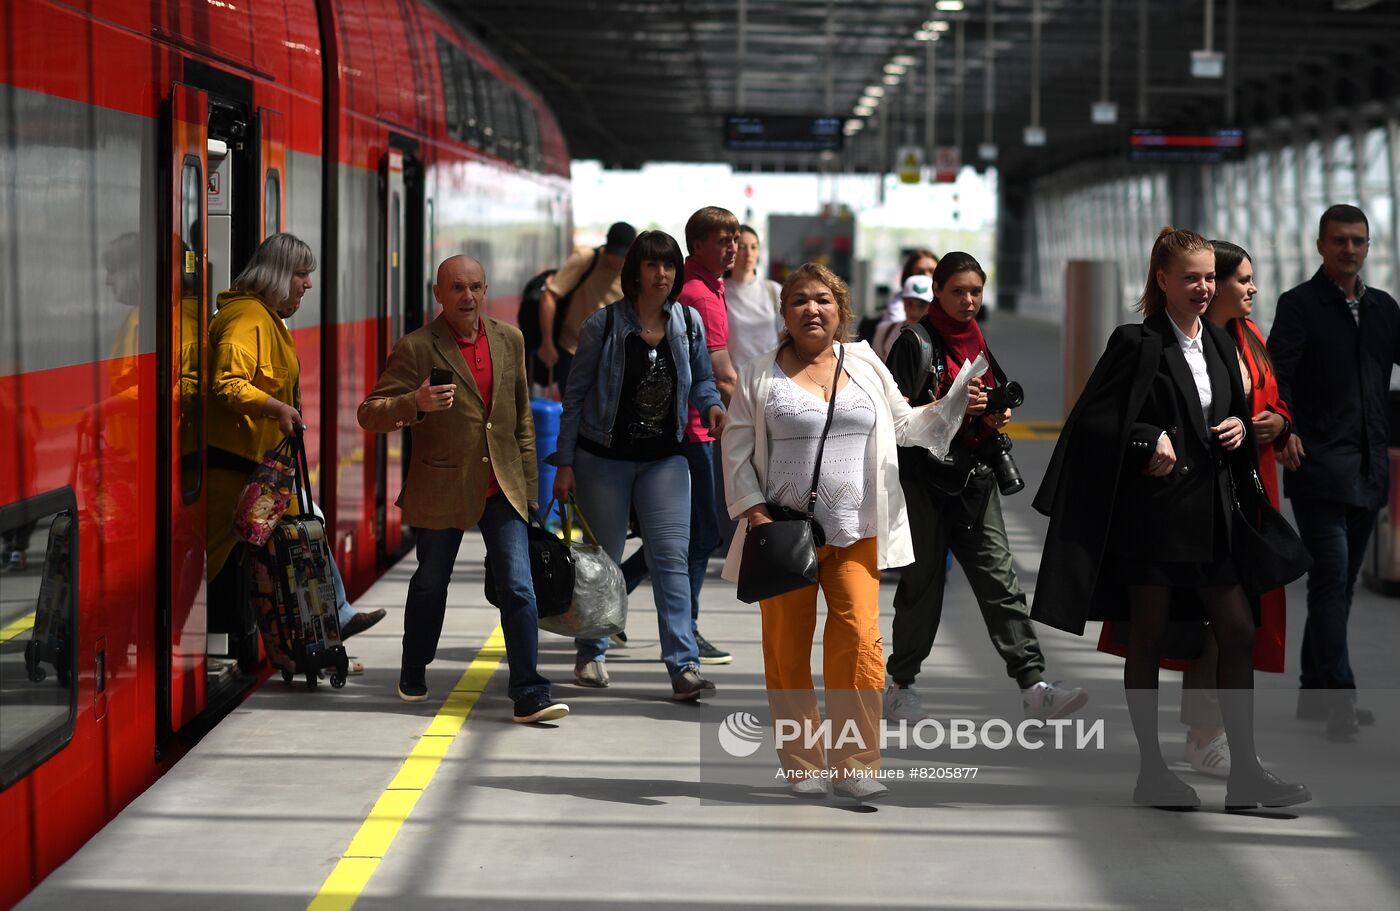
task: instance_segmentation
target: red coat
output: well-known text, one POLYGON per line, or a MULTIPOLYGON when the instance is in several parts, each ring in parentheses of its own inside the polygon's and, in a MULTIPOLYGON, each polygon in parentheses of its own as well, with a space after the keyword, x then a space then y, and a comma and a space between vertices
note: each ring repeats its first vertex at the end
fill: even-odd
MULTIPOLYGON (((1276 375, 1272 369, 1265 370, 1242 334, 1248 331, 1263 347, 1264 339, 1257 326, 1249 318, 1235 319, 1227 327, 1239 350, 1249 372, 1252 387, 1249 397, 1250 413, 1255 414, 1268 410, 1292 420, 1289 409, 1280 396, 1276 375)), ((1277 589, 1260 596, 1261 623, 1256 633, 1253 654, 1255 670, 1280 673, 1285 670, 1286 604, 1284 589, 1277 589)), ((1272 506, 1279 507, 1278 454, 1287 440, 1287 436, 1280 436, 1269 445, 1260 447, 1258 454, 1261 480, 1272 506)), ((1114 641, 1113 621, 1104 622, 1098 645, 1100 651, 1122 656, 1126 651, 1122 643, 1114 641)), ((1187 662, 1174 659, 1164 659, 1160 666, 1175 670, 1184 670, 1187 662)))

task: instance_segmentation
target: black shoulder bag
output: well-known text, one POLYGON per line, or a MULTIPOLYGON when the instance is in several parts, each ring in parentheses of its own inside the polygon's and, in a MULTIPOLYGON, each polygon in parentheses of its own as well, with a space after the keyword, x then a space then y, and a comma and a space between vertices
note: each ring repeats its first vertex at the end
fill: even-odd
POLYGON ((1235 482, 1233 465, 1227 471, 1231 500, 1231 519, 1230 540, 1232 561, 1242 587, 1248 595, 1256 596, 1281 587, 1299 578, 1309 570, 1312 562, 1308 552, 1297 534, 1284 517, 1270 504, 1256 469, 1249 464, 1249 479, 1252 483, 1252 507, 1242 504, 1235 482))
POLYGON ((814 518, 824 446, 834 417, 835 397, 843 366, 845 349, 843 344, 838 355, 826 422, 817 448, 812 482, 805 511, 798 511, 770 503, 767 508, 774 521, 748 528, 743 547, 736 594, 741 602, 752 603, 813 585, 817 582, 818 561, 815 549, 825 543, 824 532, 814 518))

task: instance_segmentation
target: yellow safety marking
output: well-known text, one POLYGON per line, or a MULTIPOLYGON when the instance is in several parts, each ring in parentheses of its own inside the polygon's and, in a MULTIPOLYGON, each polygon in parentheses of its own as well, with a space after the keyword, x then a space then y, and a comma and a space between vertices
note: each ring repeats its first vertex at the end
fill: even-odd
POLYGON ((349 845, 309 906, 307 911, 349 911, 355 904, 439 768, 451 744, 461 729, 489 679, 505 656, 503 631, 499 624, 450 692, 436 715, 352 839, 349 845))
POLYGON ((36 612, 31 612, 26 615, 0 629, 0 643, 5 643, 32 629, 36 620, 36 612))
POLYGON ((1062 421, 1039 421, 1013 422, 1007 425, 1004 431, 1011 439, 1032 440, 1054 440, 1058 438, 1062 427, 1062 421))

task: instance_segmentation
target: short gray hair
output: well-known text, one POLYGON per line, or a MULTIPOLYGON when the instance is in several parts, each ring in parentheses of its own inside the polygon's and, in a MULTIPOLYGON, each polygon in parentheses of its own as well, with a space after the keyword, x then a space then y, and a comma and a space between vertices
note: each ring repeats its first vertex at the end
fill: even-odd
POLYGON ((279 233, 268 237, 258 248, 249 262, 231 283, 231 290, 240 291, 257 297, 276 311, 285 304, 293 275, 300 271, 312 272, 317 266, 315 256, 309 245, 293 234, 279 233))

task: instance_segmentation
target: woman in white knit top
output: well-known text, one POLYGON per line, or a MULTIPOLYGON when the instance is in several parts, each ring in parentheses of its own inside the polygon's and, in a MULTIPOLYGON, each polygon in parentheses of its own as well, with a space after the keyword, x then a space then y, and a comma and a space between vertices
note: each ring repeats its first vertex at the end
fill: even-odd
MULTIPOLYGON (((886 793, 874 774, 879 765, 878 736, 884 678, 882 644, 878 623, 879 570, 908 564, 914 560, 896 458, 896 445, 924 445, 943 456, 966 414, 985 410, 985 397, 977 381, 957 383, 942 400, 912 409, 879 359, 865 343, 844 344, 853 320, 846 283, 823 266, 806 263, 791 274, 782 289, 783 339, 776 350, 754 359, 740 371, 722 444, 729 515, 742 519, 726 563, 724 578, 736 580, 747 528, 771 521, 768 504, 805 509, 829 401, 835 396, 834 416, 823 453, 816 514, 827 542, 818 549, 818 584, 761 601, 765 675, 774 722, 795 721, 804 732, 820 724, 809 659, 815 630, 817 588, 821 588, 827 603, 823 666, 833 743, 828 753, 799 739, 779 746, 779 760, 796 796, 824 797, 826 778, 833 777, 836 794, 869 801, 886 793), (855 743, 835 735, 853 725, 859 736, 855 743)), ((984 365, 962 375, 980 376, 984 365)))

